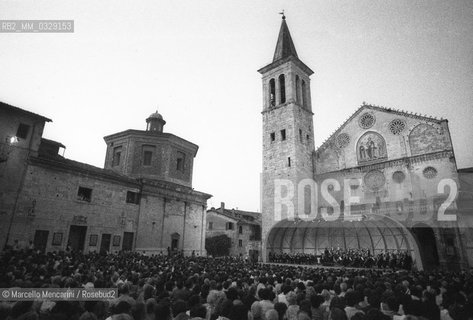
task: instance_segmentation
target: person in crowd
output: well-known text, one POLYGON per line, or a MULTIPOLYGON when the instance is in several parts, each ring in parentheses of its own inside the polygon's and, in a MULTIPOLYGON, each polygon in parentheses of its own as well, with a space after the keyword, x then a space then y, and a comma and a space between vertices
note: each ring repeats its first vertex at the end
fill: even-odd
POLYGON ((274 304, 274 309, 277 311, 278 315, 278 320, 284 320, 285 318, 286 313, 288 306, 286 305, 287 304, 282 302, 278 302, 274 304))
MULTIPOLYGON (((289 264, 292 255, 272 255, 272 259, 280 259, 280 264, 264 264, 237 258, 207 258, 196 255, 187 257, 178 252, 170 255, 146 255, 136 252, 102 253, 93 252, 87 253, 70 251, 50 252, 10 247, 0 254, 0 288, 116 288, 119 294, 114 300, 80 301, 6 301, 0 303, 0 320, 33 319, 111 320, 116 319, 149 320, 254 320, 375 319, 412 319, 473 320, 473 271, 456 272, 451 270, 435 271, 417 271, 410 268, 394 268, 405 256, 403 252, 371 253, 367 251, 328 249, 317 260, 333 264, 329 269, 321 265, 316 268, 289 264), (382 256, 382 269, 368 267, 355 269, 343 268, 344 264, 359 264, 367 258, 378 260, 378 256, 382 256)), ((298 260, 309 264, 311 258, 299 253, 298 260)))
POLYGON ((169 302, 168 300, 164 300, 155 306, 154 311, 155 316, 155 320, 171 320, 171 312, 169 302))
POLYGON ((296 320, 300 308, 298 304, 297 303, 297 296, 295 292, 291 291, 286 295, 286 299, 288 303, 288 307, 286 313, 286 319, 291 320, 296 320))
POLYGON ((200 304, 196 304, 190 308, 190 319, 193 320, 205 320, 207 315, 207 311, 206 307, 200 304))
POLYGON ((274 304, 272 301, 272 292, 270 288, 266 287, 267 288, 263 288, 258 291, 258 294, 260 298, 259 304, 261 305, 262 313, 262 320, 268 320, 270 319, 266 319, 266 314, 268 310, 274 309, 274 304))
POLYGON ((364 312, 358 308, 357 307, 360 301, 358 294, 358 292, 354 291, 350 291, 346 293, 345 298, 346 306, 344 310, 348 319, 349 320, 351 320, 354 315, 358 313, 360 313, 364 314, 364 312))
POLYGON ((189 320, 191 316, 187 315, 187 305, 185 301, 183 300, 177 299, 172 305, 172 310, 173 320, 189 320))

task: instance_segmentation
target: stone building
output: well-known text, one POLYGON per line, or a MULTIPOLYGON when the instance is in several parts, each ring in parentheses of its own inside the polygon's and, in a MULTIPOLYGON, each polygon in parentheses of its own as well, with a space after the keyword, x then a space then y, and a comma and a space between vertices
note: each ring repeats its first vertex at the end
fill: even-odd
POLYGON ((231 240, 230 256, 246 258, 257 261, 261 251, 261 214, 257 212, 252 212, 235 209, 226 209, 223 201, 219 209, 212 208, 207 211, 207 218, 206 237, 208 238, 219 235, 226 234, 231 240))
POLYGON ((460 169, 458 170, 459 188, 457 200, 458 216, 462 219, 458 223, 461 239, 463 239, 469 266, 473 266, 473 167, 460 169))
POLYGON ((418 268, 427 268, 453 266, 460 268, 473 264, 467 257, 472 254, 472 247, 458 227, 466 221, 465 215, 456 210, 456 189, 459 185, 456 163, 447 120, 433 118, 364 103, 316 150, 314 146, 313 112, 310 94, 310 77, 314 72, 299 59, 284 16, 283 18, 272 63, 258 70, 262 75, 263 89, 263 165, 262 182, 263 260, 272 252, 299 252, 319 254, 326 248, 367 248, 372 253, 391 251, 407 251, 412 255, 418 268))
POLYGON ((36 248, 48 251, 63 250, 69 245, 73 249, 87 251, 109 251, 130 250, 145 251, 149 253, 167 252, 168 248, 189 254, 193 251, 200 255, 205 255, 205 222, 206 202, 211 195, 196 191, 192 187, 193 161, 199 147, 184 139, 163 131, 165 122, 160 114, 154 113, 148 118, 146 130, 128 130, 104 137, 107 147, 104 169, 64 158, 59 152, 62 144, 41 137, 45 123, 52 120, 25 110, 0 103, 0 136, 2 143, 0 151, 0 176, 2 183, 0 187, 0 245, 13 244, 16 239, 24 246, 32 240, 36 248))

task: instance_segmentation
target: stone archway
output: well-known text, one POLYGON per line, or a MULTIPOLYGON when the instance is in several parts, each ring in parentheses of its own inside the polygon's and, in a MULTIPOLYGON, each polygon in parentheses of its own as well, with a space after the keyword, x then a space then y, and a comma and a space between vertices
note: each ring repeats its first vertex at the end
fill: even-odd
POLYGON ((434 268, 439 267, 440 264, 436 238, 433 229, 426 225, 422 224, 414 226, 410 229, 413 234, 416 238, 420 251, 420 256, 422 260, 425 269, 430 269, 434 268))
POLYGON ((362 248, 369 249, 372 254, 388 251, 395 251, 400 250, 409 252, 413 258, 414 264, 419 270, 423 269, 423 261, 420 254, 418 242, 411 232, 403 225, 397 221, 385 216, 370 214, 358 220, 348 221, 343 220, 329 221, 318 219, 309 221, 300 219, 292 220, 282 220, 271 228, 265 241, 265 262, 270 252, 283 252, 321 254, 327 248, 357 249, 362 248))

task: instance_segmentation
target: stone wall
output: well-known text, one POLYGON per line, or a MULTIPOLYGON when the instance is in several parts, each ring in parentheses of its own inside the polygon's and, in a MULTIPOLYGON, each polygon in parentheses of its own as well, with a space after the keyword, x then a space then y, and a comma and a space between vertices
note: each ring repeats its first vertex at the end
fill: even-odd
POLYGON ((231 240, 230 256, 249 258, 249 250, 256 250, 260 251, 261 241, 250 240, 252 233, 252 225, 244 222, 221 215, 211 210, 207 211, 207 223, 206 238, 224 234, 228 236, 231 240), (235 224, 233 230, 227 230, 226 226, 229 221, 235 224), (212 229, 209 228, 210 221, 212 224, 212 229), (242 233, 239 232, 240 225, 242 229, 242 233), (241 247, 240 244, 240 239, 241 241, 241 247))
MULTIPOLYGON (((18 201, 18 207, 16 212, 11 234, 11 239, 17 239, 24 243, 34 239, 35 230, 45 230, 50 231, 46 250, 62 250, 66 248, 70 225, 79 225, 87 227, 85 242, 85 252, 99 250, 101 234, 105 233, 119 236, 123 239, 123 232, 135 232, 139 206, 126 202, 127 191, 140 192, 136 184, 124 184, 113 181, 100 179, 89 175, 83 175, 73 171, 64 171, 36 165, 29 165, 26 175, 23 188, 18 201), (90 202, 78 199, 78 187, 92 188, 92 194, 90 202), (53 233, 62 233, 62 243, 52 246, 53 233), (98 235, 99 240, 96 246, 89 246, 89 239, 92 234, 98 235)), ((111 246, 112 251, 121 250, 121 246, 111 246)))
POLYGON ((204 212, 205 208, 202 204, 170 199, 165 197, 153 194, 144 194, 142 198, 142 202, 140 210, 140 218, 138 226, 138 233, 136 250, 151 253, 167 253, 167 249, 172 247, 172 238, 175 237, 179 240, 177 250, 182 251, 187 255, 193 252, 197 255, 205 256, 205 216, 204 212))
MULTIPOLYGON (((26 172, 28 156, 37 155, 45 122, 43 118, 16 111, 11 111, 10 107, 5 108, 0 105, 0 208, 0 248, 4 247, 12 215, 14 214, 17 195, 22 186, 22 182, 26 172), (28 125, 29 129, 26 138, 19 138, 13 142, 9 139, 16 136, 20 123, 28 125)), ((12 243, 12 237, 9 237, 9 243, 12 243)))
POLYGON ((102 234, 110 234, 113 241, 114 236, 120 236, 120 242, 115 246, 111 240, 110 251, 118 251, 122 249, 124 232, 133 232, 133 249, 150 253, 167 252, 167 248, 171 246, 172 236, 178 235, 178 250, 188 254, 205 255, 205 198, 200 202, 184 201, 184 194, 175 193, 174 198, 167 198, 156 193, 144 193, 138 203, 127 203, 127 191, 139 194, 141 187, 139 183, 130 179, 128 183, 117 180, 101 178, 99 174, 81 174, 79 170, 72 168, 67 170, 52 166, 35 164, 28 167, 23 189, 20 195, 11 234, 11 240, 18 240, 24 245, 34 238, 35 230, 44 230, 49 232, 46 251, 65 250, 72 224, 87 227, 84 252, 100 250, 102 234), (78 198, 78 187, 92 188, 92 193, 90 201, 78 198), (56 232, 62 234, 62 241, 53 246, 53 236, 56 232), (98 240, 96 245, 90 246, 90 235, 97 235, 98 240))

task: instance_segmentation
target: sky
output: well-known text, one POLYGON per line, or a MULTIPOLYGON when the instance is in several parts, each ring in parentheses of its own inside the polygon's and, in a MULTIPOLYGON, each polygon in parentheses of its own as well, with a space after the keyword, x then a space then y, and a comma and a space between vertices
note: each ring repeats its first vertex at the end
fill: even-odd
POLYGON ((57 34, 0 33, 0 101, 52 118, 53 122, 47 123, 43 137, 66 144, 65 157, 103 168, 106 146, 102 137, 128 129, 145 129, 145 119, 157 109, 167 122, 165 130, 200 146, 194 162, 193 188, 213 195, 207 205, 218 207, 224 201, 227 208, 255 211, 260 209, 259 179, 262 167, 262 90, 261 75, 255 71, 271 62, 281 22, 280 10, 285 9, 288 25, 300 59, 313 70, 311 85, 316 148, 364 102, 448 119, 458 168, 473 166, 473 1, 465 0, 422 1, 408 0, 377 1, 267 0, 240 1, 233 0, 84 1, 2 0, 0 4, 0 20, 32 19, 74 20, 74 33, 57 34))

